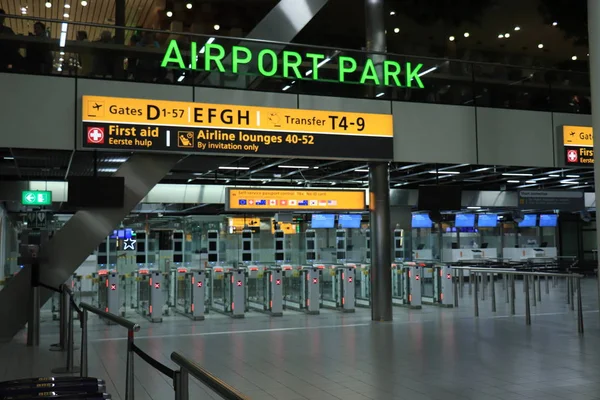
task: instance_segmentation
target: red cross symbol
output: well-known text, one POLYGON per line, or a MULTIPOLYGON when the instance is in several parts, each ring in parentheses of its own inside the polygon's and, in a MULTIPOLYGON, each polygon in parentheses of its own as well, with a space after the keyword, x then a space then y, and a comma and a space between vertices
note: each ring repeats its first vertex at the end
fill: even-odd
POLYGON ((578 154, 577 150, 568 150, 567 155, 567 161, 570 163, 574 163, 578 162, 578 154))
POLYGON ((110 290, 116 290, 116 284, 111 284, 110 288, 112 289, 110 290))
POLYGON ((281 284, 281 280, 280 279, 276 279, 276 285, 280 285, 281 284))
POLYGON ((317 284, 318 283, 318 279, 317 278, 313 278, 313 284, 317 284))
POLYGON ((204 285, 203 284, 202 282, 198 282, 197 285, 198 288, 200 288, 204 285))
POLYGON ((160 289, 160 283, 155 283, 154 285, 155 289, 160 289))
POLYGON ((88 143, 97 144, 103 144, 104 142, 104 128, 98 127, 89 127, 87 133, 87 141, 88 143))
POLYGON ((237 286, 240 287, 242 286, 242 281, 237 281, 237 286))

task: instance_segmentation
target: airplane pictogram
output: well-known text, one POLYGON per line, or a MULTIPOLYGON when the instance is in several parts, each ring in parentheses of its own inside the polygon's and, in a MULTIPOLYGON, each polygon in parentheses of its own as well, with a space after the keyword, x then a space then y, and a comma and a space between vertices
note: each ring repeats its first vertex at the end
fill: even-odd
POLYGON ((102 104, 95 103, 92 107, 93 108, 97 110, 101 110, 100 109, 102 106, 102 104))

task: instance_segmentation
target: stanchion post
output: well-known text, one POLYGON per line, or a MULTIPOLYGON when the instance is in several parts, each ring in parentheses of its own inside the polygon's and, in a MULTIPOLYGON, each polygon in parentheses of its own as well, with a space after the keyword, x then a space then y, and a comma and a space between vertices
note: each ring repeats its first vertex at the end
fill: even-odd
POLYGON ((469 286, 468 294, 471 295, 472 295, 472 288, 473 274, 471 270, 469 270, 469 286))
POLYGON ((535 275, 531 275, 527 277, 529 281, 529 279, 530 279, 533 292, 532 294, 533 300, 533 306, 536 307, 537 305, 537 300, 536 302, 537 297, 536 292, 536 284, 535 280, 536 276, 535 275))
POLYGON ((575 300, 574 295, 575 287, 574 278, 572 277, 569 278, 570 292, 570 298, 571 310, 574 311, 575 309, 575 303, 574 305, 575 300))
POLYGON ((59 314, 59 343, 51 345, 51 351, 65 351, 67 347, 67 339, 68 323, 66 311, 67 304, 65 303, 69 301, 68 297, 68 293, 64 289, 64 285, 59 286, 60 289, 59 314))
POLYGON ((581 278, 577 276, 577 301, 578 305, 577 310, 578 332, 583 335, 584 331, 583 317, 582 304, 581 283, 581 278))
POLYGON ((457 270, 454 270, 453 279, 453 291, 454 303, 454 307, 458 307, 458 290, 459 292, 458 285, 458 277, 457 270))
POLYGON ((491 294, 492 308, 492 312, 496 312, 496 299, 495 286, 495 282, 493 274, 491 276, 491 294))
POLYGON ((483 272, 480 274, 481 278, 481 284, 480 288, 482 295, 482 301, 485 301, 485 297, 487 284, 487 273, 485 272, 483 272))
MULTIPOLYGON (((67 316, 68 326, 66 337, 67 343, 66 352, 67 350, 66 363, 66 368, 56 368, 51 371, 54 373, 59 374, 63 374, 76 373, 80 372, 79 368, 74 366, 74 325, 73 310, 71 307, 71 302, 67 300, 64 312, 65 312, 67 316)), ((63 287, 63 291, 68 295, 67 290, 63 287)))
POLYGON ((134 330, 128 330, 127 349, 126 372, 126 381, 125 396, 125 400, 134 400, 134 362, 134 351, 133 347, 134 343, 134 330))
POLYGON ((180 370, 175 372, 174 382, 175 396, 175 400, 189 400, 189 375, 186 369, 181 368, 180 370))
POLYGON ((537 283, 537 299, 538 303, 541 303, 541 281, 542 277, 540 276, 538 276, 537 283))
POLYGON ((464 290, 463 285, 464 287, 464 271, 461 269, 458 270, 459 274, 459 287, 460 297, 463 298, 463 294, 464 290))
POLYGON ((525 309, 526 325, 531 325, 531 313, 530 307, 529 286, 529 277, 528 275, 524 275, 525 299, 525 309))
POLYGON ((571 287, 569 281, 570 279, 568 275, 566 278, 567 300, 567 304, 570 305, 571 303, 571 293, 570 295, 571 287))
POLYGON ((550 289, 549 281, 549 277, 547 275, 545 278, 545 290, 547 295, 549 295, 550 289))
POLYGON ((503 274, 503 278, 505 293, 505 303, 508 304, 510 300, 509 299, 510 294, 509 283, 509 277, 507 273, 503 274))
POLYGON ((477 317, 479 316, 479 312, 478 293, 478 280, 477 273, 474 274, 470 272, 470 281, 473 276, 474 276, 474 290, 475 292, 473 296, 474 300, 474 316, 477 317))
POLYGON ((87 310, 83 309, 81 313, 80 319, 81 331, 82 329, 81 336, 80 363, 81 372, 80 375, 82 377, 88 377, 88 364, 87 333, 87 324, 88 314, 87 310))

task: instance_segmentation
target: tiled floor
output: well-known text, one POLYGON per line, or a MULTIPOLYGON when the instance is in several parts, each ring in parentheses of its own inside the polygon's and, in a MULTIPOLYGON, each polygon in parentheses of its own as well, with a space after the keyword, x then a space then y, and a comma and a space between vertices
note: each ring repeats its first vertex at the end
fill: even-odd
MULTIPOLYGON (((317 317, 293 313, 277 319, 252 312, 243 321, 212 314, 205 321, 195 322, 179 317, 167 317, 162 324, 152 324, 133 315, 143 325, 135 342, 154 357, 171 366, 168 355, 175 350, 200 364, 253 399, 313 399, 317 400, 394 399, 419 400, 558 399, 581 400, 600 399, 600 322, 596 280, 585 280, 583 287, 585 336, 578 336, 575 313, 566 304, 566 293, 563 286, 551 289, 550 295, 542 294, 542 302, 533 308, 532 326, 525 326, 522 289, 517 290, 517 316, 511 317, 500 284, 496 286, 498 310, 492 314, 489 298, 480 303, 480 318, 473 318, 473 299, 465 294, 458 309, 443 309, 429 306, 422 310, 394 309, 394 321, 390 323, 371 323, 369 309, 359 309, 354 315, 326 311, 317 317)), ((117 326, 107 326, 93 318, 90 324, 90 374, 106 379, 113 398, 124 399, 125 331, 117 326)), ((38 350, 24 347, 24 331, 9 344, 0 345, 0 380, 48 374, 49 369, 62 363, 65 355, 47 351, 48 345, 57 341, 57 323, 48 320, 42 327, 42 345, 38 350)), ((138 358, 135 363, 136 399, 165 400, 174 397, 169 381, 138 358)), ((215 398, 191 379, 191 399, 215 398)))

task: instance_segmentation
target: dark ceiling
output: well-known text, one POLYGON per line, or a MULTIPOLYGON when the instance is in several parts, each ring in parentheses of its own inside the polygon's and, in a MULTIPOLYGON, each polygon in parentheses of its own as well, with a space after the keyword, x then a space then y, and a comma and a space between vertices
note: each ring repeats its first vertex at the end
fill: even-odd
MULTIPOLYGON (((451 58, 519 65, 581 70, 587 68, 587 32, 586 0, 385 0, 385 29, 387 33, 387 47, 389 52, 412 55, 451 58)), ((245 37, 276 4, 278 0, 145 0, 126 0, 126 18, 127 26, 238 37, 245 37)), ((293 42, 345 48, 360 49, 365 46, 364 0, 330 0, 293 42)), ((82 22, 114 24, 115 0, 1 0, 0 5, 9 14, 24 15, 34 18, 51 18, 82 22)), ((24 34, 31 31, 31 22, 10 21, 17 33, 24 34)), ((91 41, 97 39, 100 33, 99 28, 88 32, 91 41)), ((58 37, 60 27, 55 23, 50 27, 53 37, 58 37)), ((74 37, 75 29, 69 34, 74 37)))
MULTIPOLYGON (((366 188, 368 184, 367 163, 351 161, 235 157, 189 156, 183 158, 175 168, 163 179, 162 183, 239 185, 336 188, 341 187, 366 188)), ((466 190, 513 190, 521 188, 555 188, 594 191, 593 168, 552 168, 491 166, 460 164, 392 163, 390 170, 390 187, 411 189, 425 184, 459 184, 466 190)), ((73 176, 93 176, 96 167, 99 176, 111 175, 129 157, 128 153, 89 152, 81 151, 72 152, 23 149, 0 149, 0 180, 40 180, 61 181, 73 176)))

